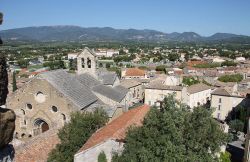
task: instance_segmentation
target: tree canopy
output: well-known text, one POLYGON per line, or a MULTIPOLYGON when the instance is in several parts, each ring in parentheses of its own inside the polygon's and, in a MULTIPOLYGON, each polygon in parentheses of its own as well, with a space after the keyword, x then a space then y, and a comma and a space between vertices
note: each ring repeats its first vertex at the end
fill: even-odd
POLYGON ((188 162, 192 161, 199 162, 209 162, 218 161, 218 158, 214 155, 220 151, 220 146, 224 144, 227 140, 227 135, 223 133, 219 126, 218 122, 211 117, 211 111, 201 107, 195 108, 192 113, 186 106, 179 103, 173 98, 175 97, 171 95, 165 98, 160 109, 152 108, 144 120, 142 127, 133 127, 128 131, 125 141, 124 150, 121 155, 115 154, 113 158, 113 162, 152 162, 150 161, 159 162, 188 162))
POLYGON ((183 77, 182 83, 189 86, 200 83, 201 82, 197 79, 193 77, 183 77))
POLYGON ((219 81, 224 82, 239 82, 243 80, 243 76, 240 74, 233 74, 231 75, 224 75, 218 78, 219 81))
POLYGON ((100 109, 92 113, 88 112, 83 112, 85 113, 79 112, 73 113, 71 116, 71 121, 64 126, 63 128, 59 130, 58 136, 61 142, 62 143, 56 146, 56 147, 49 155, 48 161, 51 162, 73 162, 73 157, 74 155, 83 145, 95 131, 103 126, 104 126, 107 121, 108 117, 104 111, 100 109))

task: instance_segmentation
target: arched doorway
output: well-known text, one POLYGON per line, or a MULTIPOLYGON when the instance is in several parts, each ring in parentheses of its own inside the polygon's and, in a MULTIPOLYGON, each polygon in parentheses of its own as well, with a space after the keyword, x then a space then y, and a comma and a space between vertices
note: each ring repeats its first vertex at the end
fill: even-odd
POLYGON ((35 120, 34 122, 34 126, 33 133, 35 137, 37 135, 43 133, 49 130, 49 126, 47 122, 44 120, 39 118, 35 120))

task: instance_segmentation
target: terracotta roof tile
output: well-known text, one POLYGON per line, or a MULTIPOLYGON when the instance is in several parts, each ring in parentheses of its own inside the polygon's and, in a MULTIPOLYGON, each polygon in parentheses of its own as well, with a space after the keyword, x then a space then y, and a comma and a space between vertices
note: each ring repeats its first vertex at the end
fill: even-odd
POLYGON ((126 76, 145 76, 146 72, 143 70, 136 68, 129 68, 127 69, 126 70, 126 76))
POLYGON ((149 110, 151 108, 147 105, 143 105, 143 106, 138 107, 128 111, 102 128, 100 129, 89 138, 89 139, 78 152, 81 152, 90 148, 106 140, 111 138, 114 139, 124 139, 126 135, 126 132, 129 127, 133 125, 139 126, 142 125, 142 121, 149 110))

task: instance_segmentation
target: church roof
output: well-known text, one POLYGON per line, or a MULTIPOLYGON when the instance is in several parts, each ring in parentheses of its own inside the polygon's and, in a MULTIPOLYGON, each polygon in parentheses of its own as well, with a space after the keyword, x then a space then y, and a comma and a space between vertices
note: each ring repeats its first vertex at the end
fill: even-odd
POLYGON ((82 73, 84 74, 76 75, 77 80, 82 84, 88 87, 90 87, 90 88, 101 84, 102 83, 91 75, 92 74, 86 73, 82 73))
POLYGON ((99 77, 100 81, 101 79, 103 83, 105 85, 113 85, 115 81, 117 76, 115 72, 101 72, 98 77, 99 77))
POLYGON ((77 106, 81 109, 82 109, 91 104, 97 101, 98 99, 92 92, 89 88, 89 87, 82 84, 76 79, 71 75, 66 72, 67 71, 61 70, 56 70, 54 71, 47 72, 40 74, 42 77, 42 78, 46 79, 50 84, 63 94, 69 99, 77 106))
POLYGON ((128 91, 127 89, 123 88, 121 87, 123 86, 118 86, 114 88, 104 85, 99 85, 92 88, 93 91, 98 93, 117 102, 123 101, 122 100, 126 95, 128 91))

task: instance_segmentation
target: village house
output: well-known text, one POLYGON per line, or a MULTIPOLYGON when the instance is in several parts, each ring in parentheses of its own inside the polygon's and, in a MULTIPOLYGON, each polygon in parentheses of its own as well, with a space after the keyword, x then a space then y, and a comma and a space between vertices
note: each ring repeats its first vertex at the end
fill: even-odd
POLYGON ((148 86, 145 87, 145 103, 149 105, 160 106, 160 102, 162 102, 165 97, 169 94, 175 94, 175 98, 179 101, 189 106, 191 109, 198 106, 203 105, 210 101, 211 91, 212 91, 211 87, 201 83, 189 86, 190 87, 180 86, 180 82, 176 77, 174 81, 174 76, 167 76, 159 79, 156 79, 150 82, 148 86))
POLYGON ((228 115, 233 109, 234 108, 240 105, 245 106, 243 105, 247 104, 246 96, 244 95, 240 95, 237 91, 237 90, 227 87, 223 87, 225 88, 219 88, 212 92, 211 95, 211 107, 215 109, 212 115, 213 115, 213 117, 221 121, 224 121, 228 115))
POLYGON ((123 146, 125 141, 126 133, 129 127, 132 126, 141 126, 144 118, 150 108, 148 105, 144 105, 130 110, 100 129, 95 132, 82 147, 74 156, 74 162, 81 162, 85 161, 92 162, 97 162, 98 156, 101 152, 104 152, 107 158, 107 162, 111 162, 112 155, 116 152, 119 153, 123 150, 123 146))
POLYGON ((138 68, 124 68, 126 69, 122 69, 121 74, 121 78, 124 79, 135 79, 133 78, 142 79, 147 79, 148 77, 146 71, 138 68))
POLYGON ((121 86, 125 87, 126 88, 131 92, 132 96, 132 101, 133 103, 137 103, 143 101, 144 97, 144 89, 142 83, 133 79, 126 79, 121 81, 121 86))

